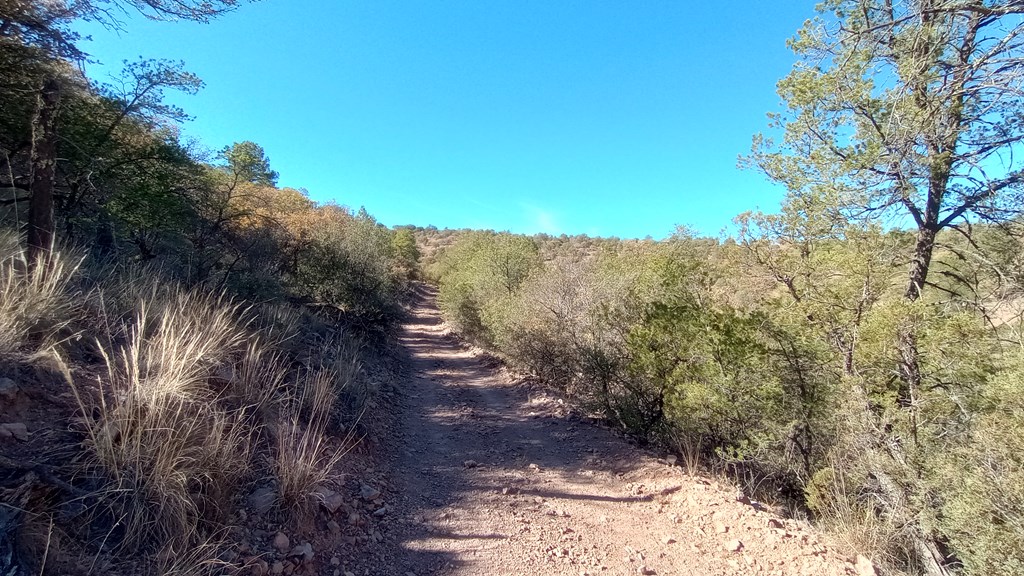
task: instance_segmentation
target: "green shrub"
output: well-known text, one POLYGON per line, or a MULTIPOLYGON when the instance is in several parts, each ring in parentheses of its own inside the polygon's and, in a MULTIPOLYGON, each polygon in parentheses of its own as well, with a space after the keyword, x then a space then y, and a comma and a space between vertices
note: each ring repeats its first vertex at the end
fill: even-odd
POLYGON ((981 396, 969 440, 946 456, 938 470, 937 485, 940 489, 943 503, 938 525, 970 574, 1000 576, 1024 574, 1024 354, 1019 356, 987 386, 981 396))
POLYGON ((401 286, 394 273, 393 262, 392 233, 363 211, 355 215, 340 207, 328 206, 321 208, 319 224, 311 229, 306 245, 296 256, 295 281, 300 291, 317 302, 328 303, 353 314, 355 318, 375 324, 385 325, 394 320, 398 312, 397 301, 401 286))
POLYGON ((463 236, 445 252, 438 263, 440 278, 438 299, 442 310, 450 321, 467 337, 485 343, 493 343, 495 336, 493 329, 502 322, 502 308, 507 307, 522 285, 540 266, 537 245, 528 238, 505 233, 475 232, 463 236))

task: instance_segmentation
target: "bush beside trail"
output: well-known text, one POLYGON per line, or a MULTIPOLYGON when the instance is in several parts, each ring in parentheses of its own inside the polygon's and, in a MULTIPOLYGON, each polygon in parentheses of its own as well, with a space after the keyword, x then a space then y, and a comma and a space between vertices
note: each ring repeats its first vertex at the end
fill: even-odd
MULTIPOLYGON (((775 235, 762 215, 747 216, 739 238, 716 241, 681 233, 664 241, 602 241, 596 254, 587 246, 539 255, 546 238, 476 232, 459 234, 428 271, 439 280, 441 308, 450 322, 472 339, 498 351, 512 366, 560 390, 591 413, 623 428, 639 440, 669 446, 686 459, 731 475, 748 494, 813 516, 853 553, 866 553, 891 570, 917 572, 919 548, 931 541, 945 546, 969 574, 1013 574, 1024 557, 1016 543, 1024 540, 1020 488, 1011 482, 1022 468, 1015 441, 1024 426, 1020 411, 1010 409, 1019 387, 1021 328, 1019 285, 1006 286, 1007 275, 992 275, 961 257, 970 247, 952 234, 942 239, 951 247, 936 259, 951 281, 914 303, 902 299, 903 266, 911 243, 906 234, 850 225, 825 236, 809 237, 814 215, 804 215, 786 223, 794 235, 775 235), (924 386, 910 405, 901 402, 900 351, 909 330, 914 333, 924 386), (991 310, 1007 311, 1003 320, 992 322, 991 310), (953 280, 973 277, 973 286, 953 280), (996 295, 979 303, 982 292, 996 295)), ((992 257, 1011 258, 1017 237, 993 228, 978 233, 992 257)))

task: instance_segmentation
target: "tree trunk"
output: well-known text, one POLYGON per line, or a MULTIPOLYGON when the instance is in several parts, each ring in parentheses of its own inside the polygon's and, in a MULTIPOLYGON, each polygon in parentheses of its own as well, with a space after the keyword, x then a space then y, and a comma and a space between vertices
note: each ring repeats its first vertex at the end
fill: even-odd
MULTIPOLYGON (((922 384, 922 378, 916 328, 912 323, 899 335, 900 375, 900 384, 897 394, 897 403, 900 408, 907 411, 910 419, 911 436, 914 443, 918 443, 917 397, 922 384)), ((938 198, 942 197, 933 187, 926 209, 924 226, 919 229, 907 287, 904 296, 908 302, 914 302, 920 298, 927 279, 934 250, 938 226, 932 224, 938 221, 938 198)), ((950 572, 946 566, 947 559, 934 539, 919 529, 911 536, 918 560, 927 576, 949 576, 950 572)), ((899 501, 897 495, 895 491, 887 494, 894 507, 899 501)), ((892 461, 907 467, 903 459, 894 457, 892 461)), ((885 475, 876 469, 875 474, 881 481, 885 475)), ((944 178, 940 184, 943 193, 946 183, 944 178)), ((896 484, 889 479, 891 489, 896 484)))
MULTIPOLYGON (((908 326, 899 338, 900 368, 900 386, 897 392, 897 402, 900 407, 913 411, 915 398, 920 387, 922 378, 920 369, 916 333, 914 326, 908 326)), ((913 302, 920 298, 928 274, 936 237, 936 232, 934 228, 926 225, 919 230, 907 287, 904 296, 907 301, 913 302)), ((916 421, 914 421, 914 435, 916 440, 916 421)))
POLYGON ((30 198, 27 229, 27 240, 29 265, 34 266, 51 251, 53 245, 54 231, 53 194, 55 177, 57 136, 56 127, 60 98, 60 88, 56 79, 48 79, 41 90, 37 102, 37 110, 32 125, 32 144, 31 157, 30 198))
POLYGON ((928 275, 937 233, 931 226, 926 226, 919 229, 907 287, 904 296, 909 301, 915 301, 920 297, 928 275))

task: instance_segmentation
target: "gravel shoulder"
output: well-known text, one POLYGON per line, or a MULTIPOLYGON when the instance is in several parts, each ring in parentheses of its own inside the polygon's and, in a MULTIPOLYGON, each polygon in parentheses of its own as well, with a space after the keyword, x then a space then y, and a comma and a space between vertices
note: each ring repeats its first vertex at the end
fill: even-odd
POLYGON ((424 288, 405 325, 400 340, 408 355, 408 376, 398 391, 389 450, 393 457, 383 467, 392 487, 387 531, 377 550, 378 573, 423 576, 429 574, 559 575, 640 574, 711 575, 741 574, 814 575, 862 574, 850 560, 833 550, 805 523, 776 516, 759 504, 737 501, 735 490, 712 479, 688 476, 682 469, 626 442, 612 431, 572 415, 557 398, 533 392, 510 379, 489 356, 464 344, 444 326, 431 289, 424 288))

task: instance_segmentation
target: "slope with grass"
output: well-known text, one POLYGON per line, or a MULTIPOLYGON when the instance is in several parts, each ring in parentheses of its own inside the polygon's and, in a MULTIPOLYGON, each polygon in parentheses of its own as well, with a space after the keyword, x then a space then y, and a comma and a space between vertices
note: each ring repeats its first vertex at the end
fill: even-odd
POLYGON ((328 529, 346 488, 340 460, 368 431, 360 420, 380 380, 387 378, 384 343, 373 344, 332 308, 246 302, 204 285, 188 287, 154 269, 109 266, 57 251, 32 268, 15 240, 10 240, 0 256, 0 524, 0 574, 217 574, 277 570, 315 574, 328 559, 311 551, 345 547, 347 535, 328 529))

